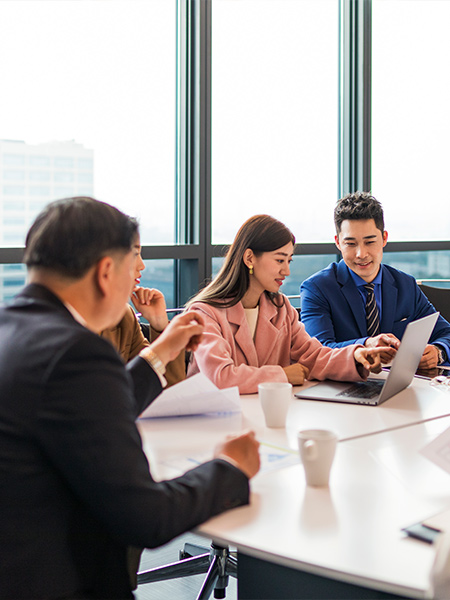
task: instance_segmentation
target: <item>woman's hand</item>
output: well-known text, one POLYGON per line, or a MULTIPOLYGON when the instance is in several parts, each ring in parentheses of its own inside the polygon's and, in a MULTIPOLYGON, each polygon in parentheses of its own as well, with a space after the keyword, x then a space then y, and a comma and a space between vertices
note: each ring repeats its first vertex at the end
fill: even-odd
POLYGON ((166 311, 166 305, 164 296, 160 290, 141 287, 136 287, 131 296, 132 303, 138 312, 148 321, 152 328, 161 333, 169 323, 166 311))
POLYGON ((358 347, 354 353, 354 357, 359 373, 361 367, 367 371, 377 373, 381 372, 382 364, 382 356, 389 352, 392 349, 388 347, 380 347, 372 348, 358 347))
POLYGON ((302 385, 309 375, 309 369, 306 367, 298 363, 296 363, 283 368, 288 378, 289 383, 293 385, 302 385))

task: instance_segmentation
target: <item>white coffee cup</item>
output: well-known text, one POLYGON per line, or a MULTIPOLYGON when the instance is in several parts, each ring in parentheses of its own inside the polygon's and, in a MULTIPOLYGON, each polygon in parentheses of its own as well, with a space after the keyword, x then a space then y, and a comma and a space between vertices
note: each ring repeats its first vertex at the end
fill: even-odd
POLYGON ((266 382, 258 385, 258 390, 261 406, 264 414, 267 427, 278 428, 285 427, 288 410, 293 397, 292 394, 292 384, 285 382, 266 382))
POLYGON ((312 429, 298 432, 298 443, 300 455, 304 468, 307 486, 328 486, 330 472, 335 454, 338 438, 334 432, 327 430, 312 429))

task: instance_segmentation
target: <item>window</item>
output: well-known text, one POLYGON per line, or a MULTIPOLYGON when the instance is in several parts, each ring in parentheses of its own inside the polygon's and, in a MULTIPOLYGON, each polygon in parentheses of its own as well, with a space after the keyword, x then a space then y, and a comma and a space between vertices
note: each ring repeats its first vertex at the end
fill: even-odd
POLYGON ((12 299, 23 287, 25 283, 26 277, 25 269, 24 265, 10 264, 6 264, 4 265, 0 265, 0 302, 6 301, 12 299))
POLYGON ((419 280, 426 279, 450 279, 450 251, 441 251, 413 252, 398 252, 394 253, 384 252, 383 262, 410 274, 419 280))
POLYGON ((450 72, 448 66, 450 47, 448 24, 450 20, 450 2, 446 0, 373 0, 372 137, 372 192, 382 203, 385 210, 386 226, 391 240, 449 240, 450 222, 447 176, 450 156, 448 142, 450 135, 450 72))
POLYGON ((25 179, 25 173, 24 171, 14 170, 5 170, 3 173, 3 179, 7 181, 24 181, 25 179))
POLYGON ((44 156, 30 156, 29 159, 29 164, 32 166, 40 166, 38 167, 45 166, 50 166, 51 162, 50 157, 44 156))
POLYGON ((73 182, 74 180, 74 173, 72 172, 68 172, 62 171, 64 172, 55 172, 54 175, 54 181, 59 182, 73 182))
MULTIPOLYGON (((332 262, 336 260, 336 255, 330 254, 322 255, 298 255, 294 256, 290 268, 291 275, 286 280, 281 290, 283 294, 290 296, 297 296, 300 292, 300 284, 306 279, 318 271, 326 267, 332 262)), ((213 277, 217 274, 223 263, 223 258, 213 258, 213 277)), ((295 306, 299 306, 299 301, 292 302, 295 306)))
POLYGON ((166 275, 155 273, 156 285, 170 286, 168 305, 181 304, 211 276, 211 258, 223 244, 229 243, 246 217, 266 211, 291 227, 299 243, 291 274, 283 291, 295 295, 302 280, 334 259, 333 207, 341 189, 360 187, 355 181, 366 181, 385 208, 390 244, 385 260, 422 278, 436 274, 450 279, 450 247, 445 175, 448 161, 450 83, 446 59, 450 44, 445 28, 450 16, 450 0, 223 0, 200 0, 194 3, 171 0, 98 1, 4 0, 0 3, 0 80, 7 93, 0 95, 0 200, 0 262, 21 261, 21 252, 4 248, 23 244, 26 228, 47 202, 64 195, 94 195, 140 219, 141 239, 150 268, 167 269, 166 275), (372 74, 372 104, 360 97, 361 87, 367 89, 372 74), (187 247, 175 245, 175 218, 179 238, 193 243, 187 247), (180 196, 180 213, 175 213, 174 189, 180 196))
POLYGON ((14 154, 4 154, 3 157, 3 164, 9 166, 23 166, 25 163, 25 157, 20 155, 14 154))
POLYGON ((145 268, 141 277, 141 285, 144 287, 155 288, 159 290, 164 294, 167 308, 175 308, 176 306, 174 296, 174 282, 175 266, 173 260, 144 260, 145 268))
POLYGON ((77 180, 78 182, 89 183, 93 184, 93 174, 91 173, 81 172, 77 174, 77 180))
POLYGON ((30 171, 28 175, 30 181, 34 181, 45 182, 50 181, 50 172, 46 171, 30 171))
POLYGON ((333 239, 332 211, 337 198, 338 100, 338 0, 215 0, 212 4, 212 182, 212 243, 229 243, 244 220, 254 214, 267 213, 279 219, 292 229, 299 241, 329 241, 333 239))
POLYGON ((78 159, 78 167, 79 169, 92 170, 94 165, 93 164, 93 160, 91 159, 80 159, 82 158, 78 159))
POLYGON ((50 187, 46 186, 30 186, 29 188, 29 192, 30 196, 42 196, 46 198, 50 197, 50 187))
POLYGON ((74 159, 70 157, 55 157, 54 160, 54 166, 58 168, 73 168, 74 166, 74 159))
POLYGON ((25 188, 24 186, 16 185, 4 185, 2 190, 4 196, 23 196, 25 193, 25 188))
MULTIPOLYGON (((50 0, 3 0, 0 4, 0 79, 4 92, 0 97, 0 155, 3 147, 3 165, 49 168, 58 170, 81 169, 85 174, 82 187, 49 189, 48 202, 63 194, 89 193, 122 209, 141 220, 143 235, 142 244, 172 243, 174 239, 176 40, 176 0, 117 0, 113 2, 54 2, 50 0)), ((0 190, 0 206, 6 194, 22 194, 23 190, 0 190)))

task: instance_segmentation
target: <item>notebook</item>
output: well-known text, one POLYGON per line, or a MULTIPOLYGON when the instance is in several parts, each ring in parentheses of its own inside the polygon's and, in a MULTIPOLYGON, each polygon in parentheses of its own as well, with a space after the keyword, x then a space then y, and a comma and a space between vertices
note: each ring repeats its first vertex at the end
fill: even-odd
POLYGON ((306 399, 373 405, 378 405, 384 402, 407 387, 412 380, 439 314, 437 312, 407 324, 401 344, 394 358, 387 379, 369 379, 365 382, 357 382, 353 383, 345 382, 324 381, 296 393, 296 397, 306 399))

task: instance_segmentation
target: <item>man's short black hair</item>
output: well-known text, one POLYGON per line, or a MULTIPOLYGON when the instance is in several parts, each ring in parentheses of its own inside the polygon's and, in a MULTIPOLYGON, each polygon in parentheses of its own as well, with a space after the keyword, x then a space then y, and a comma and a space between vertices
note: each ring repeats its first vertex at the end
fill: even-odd
POLYGON ((89 197, 72 197, 52 202, 38 215, 27 234, 24 261, 28 268, 35 267, 48 269, 66 277, 77 279, 83 277, 90 268, 110 252, 119 251, 126 253, 130 251, 139 232, 138 222, 108 204, 89 197))
POLYGON ((339 236, 341 229, 342 222, 345 220, 364 220, 373 219, 377 228, 383 233, 384 231, 384 216, 382 207, 380 202, 368 192, 362 192, 358 191, 353 193, 348 194, 338 201, 334 211, 334 219, 337 236, 339 236))

